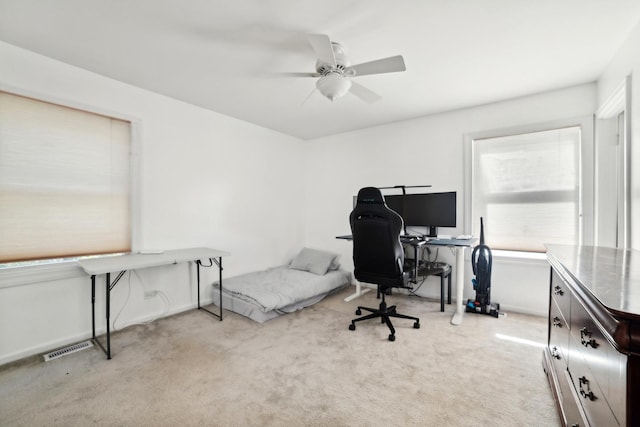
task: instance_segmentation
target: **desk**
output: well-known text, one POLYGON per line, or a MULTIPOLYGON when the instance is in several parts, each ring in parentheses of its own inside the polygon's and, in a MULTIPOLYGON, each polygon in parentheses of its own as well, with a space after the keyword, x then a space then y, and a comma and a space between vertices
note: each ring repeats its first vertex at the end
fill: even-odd
MULTIPOLYGON (((451 324, 458 325, 462 324, 462 319, 465 307, 463 300, 464 276, 464 249, 472 246, 476 239, 428 239, 425 244, 429 246, 446 246, 455 249, 456 259, 456 302, 457 308, 451 320, 451 324)), ((356 280, 356 292, 344 299, 349 301, 360 296, 369 291, 369 289, 362 289, 360 283, 356 280)), ((337 239, 348 240, 353 240, 352 235, 336 236, 337 239)), ((411 244, 416 248, 418 248, 409 241, 403 243, 411 244)))
POLYGON ((208 248, 189 248, 191 249, 172 250, 160 253, 148 254, 132 253, 120 255, 81 259, 77 261, 85 272, 91 276, 92 294, 91 298, 92 310, 92 339, 103 351, 109 360, 111 358, 110 333, 110 293, 127 270, 146 268, 192 261, 197 264, 197 288, 198 308, 203 310, 217 317, 222 321, 222 257, 231 255, 227 252, 208 248), (200 266, 211 267, 216 264, 219 270, 220 296, 220 310, 219 314, 208 310, 200 305, 200 266), (106 347, 96 338, 95 315, 95 293, 96 275, 105 274, 106 336, 106 347), (110 273, 120 271, 112 282, 110 273), (201 264, 203 259, 209 259, 210 265, 201 264))

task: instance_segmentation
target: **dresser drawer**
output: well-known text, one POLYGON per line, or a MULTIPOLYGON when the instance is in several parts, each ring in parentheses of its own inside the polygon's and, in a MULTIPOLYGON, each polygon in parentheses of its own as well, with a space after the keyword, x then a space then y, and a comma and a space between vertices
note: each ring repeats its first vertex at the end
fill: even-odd
POLYGON ((569 325, 571 301, 571 293, 568 286, 553 268, 551 271, 551 289, 550 289, 552 300, 556 302, 561 314, 565 319, 566 323, 569 325))
MULTIPOLYGON (((571 308, 570 357, 569 367, 575 388, 584 400, 585 412, 587 407, 598 408, 597 413, 604 412, 599 406, 607 406, 615 416, 616 422, 624 425, 625 415, 625 405, 623 395, 619 392, 625 389, 626 364, 623 360, 627 357, 620 354, 605 337, 595 322, 578 300, 574 297, 571 308), (593 392, 594 399, 590 398, 589 389, 593 392), (580 393, 581 389, 585 393, 580 393)), ((599 423, 595 425, 608 425, 599 423)))
POLYGON ((582 403, 576 393, 569 373, 564 358, 555 358, 548 347, 543 352, 543 366, 551 385, 556 398, 556 402, 560 409, 560 414, 562 418, 562 425, 567 427, 571 426, 590 427, 582 408, 582 403))
POLYGON ((550 353, 555 362, 561 360, 565 370, 566 368, 566 358, 568 355, 568 348, 570 336, 569 326, 561 313, 559 308, 553 299, 550 304, 549 317, 549 347, 550 353))
POLYGON ((589 367, 589 365, 583 356, 580 348, 581 344, 574 339, 571 339, 570 350, 570 361, 569 370, 573 385, 580 401, 583 409, 591 425, 598 426, 614 427, 620 425, 617 419, 614 415, 603 392, 589 367))
POLYGON ((577 393, 573 387, 572 381, 568 371, 565 371, 562 375, 562 379, 559 379, 563 399, 562 404, 564 420, 566 427, 588 427, 590 426, 586 419, 582 405, 581 398, 577 393))
POLYGON ((604 337, 597 325, 578 300, 574 298, 571 309, 571 321, 572 327, 571 334, 578 345, 578 347, 587 363, 591 366, 598 382, 602 385, 607 383, 607 372, 609 369, 607 359, 612 349, 610 344, 604 337))

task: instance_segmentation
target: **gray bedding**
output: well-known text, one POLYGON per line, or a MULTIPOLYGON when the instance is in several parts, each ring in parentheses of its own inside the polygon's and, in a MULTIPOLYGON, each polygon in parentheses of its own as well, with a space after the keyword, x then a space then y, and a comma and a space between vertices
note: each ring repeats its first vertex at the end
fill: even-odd
MULTIPOLYGON (((323 275, 292 269, 285 266, 281 266, 262 271, 249 273, 223 280, 223 295, 243 302, 253 306, 263 313, 274 312, 290 312, 292 307, 299 309, 303 307, 305 302, 312 301, 317 302, 325 296, 334 291, 350 284, 351 280, 351 273, 343 270, 332 270, 323 275)), ((218 289, 218 284, 214 282, 214 287, 218 289)), ((224 309, 229 309, 229 306, 225 305, 224 309)))

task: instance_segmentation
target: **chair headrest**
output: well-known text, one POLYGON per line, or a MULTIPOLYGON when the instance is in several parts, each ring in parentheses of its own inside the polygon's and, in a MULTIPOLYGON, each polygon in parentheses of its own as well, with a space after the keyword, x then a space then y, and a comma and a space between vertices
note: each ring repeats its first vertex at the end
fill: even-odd
POLYGON ((359 190, 357 197, 357 204, 384 204, 384 198, 381 192, 378 188, 372 187, 366 187, 359 190))

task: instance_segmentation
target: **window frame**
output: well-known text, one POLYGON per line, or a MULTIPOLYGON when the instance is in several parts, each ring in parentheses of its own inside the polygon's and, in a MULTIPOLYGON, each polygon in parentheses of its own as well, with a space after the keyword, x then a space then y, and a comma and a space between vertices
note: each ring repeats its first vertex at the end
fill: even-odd
MULTIPOLYGON (((616 164, 617 172, 614 178, 617 182, 617 212, 615 237, 615 247, 628 248, 631 241, 631 187, 630 183, 631 177, 631 121, 630 117, 632 96, 631 92, 632 76, 628 74, 619 84, 597 110, 595 116, 595 142, 594 153, 601 154, 602 144, 611 142, 603 128, 607 126, 607 122, 615 118, 617 123, 616 136, 617 155, 616 164), (619 115, 623 116, 621 121, 619 115)), ((600 228, 604 225, 601 221, 603 213, 599 205, 602 192, 603 180, 612 179, 611 175, 602 172, 601 159, 594 159, 595 171, 594 207, 595 206, 594 244, 599 245, 601 240, 605 240, 606 244, 612 244, 607 235, 603 236, 602 233, 608 233, 607 228, 600 228)))
MULTIPOLYGON (((140 118, 124 113, 114 111, 68 99, 61 98, 0 83, 0 90, 6 92, 44 102, 125 121, 130 122, 130 130, 131 134, 129 160, 130 184, 130 204, 131 250, 135 252, 139 249, 141 238, 141 148, 142 126, 140 118)), ((29 284, 84 276, 86 274, 75 261, 82 256, 71 258, 27 261, 13 266, 0 266, 0 289, 29 284)))
MULTIPOLYGON (((473 140, 503 137, 570 127, 580 127, 581 131, 580 154, 580 174, 579 179, 580 185, 578 207, 579 212, 578 219, 578 236, 580 244, 589 245, 593 244, 594 230, 594 115, 583 116, 521 125, 510 127, 467 133, 463 135, 464 168, 464 225, 465 233, 469 234, 472 229, 472 222, 480 219, 474 218, 472 210, 473 184, 473 140)), ((498 255, 502 252, 518 257, 528 258, 536 252, 505 251, 496 251, 498 255)))

